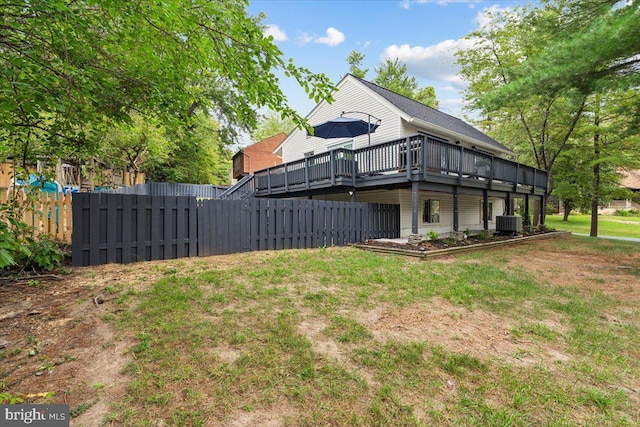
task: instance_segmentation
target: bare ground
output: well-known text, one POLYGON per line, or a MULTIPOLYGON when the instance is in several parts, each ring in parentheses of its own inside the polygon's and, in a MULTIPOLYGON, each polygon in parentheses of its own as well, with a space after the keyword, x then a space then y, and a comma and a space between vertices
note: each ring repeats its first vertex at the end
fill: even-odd
MULTIPOLYGON (((159 278, 170 268, 191 272, 208 268, 210 260, 200 258, 129 265, 110 265, 93 268, 77 268, 60 280, 41 280, 33 286, 14 284, 0 285, 0 353, 3 357, 0 372, 0 388, 38 402, 44 401, 40 394, 54 392, 52 403, 67 403, 80 414, 70 422, 75 426, 99 426, 111 410, 110 405, 127 394, 127 379, 124 368, 133 355, 127 350, 134 344, 130 337, 121 337, 103 317, 117 308, 110 299, 110 288, 115 284, 138 288, 159 278)), ((567 361, 570 357, 552 343, 545 347, 514 336, 512 321, 493 313, 456 306, 442 299, 434 298, 428 302, 399 308, 384 306, 354 314, 379 340, 427 340, 450 351, 463 351, 481 359, 490 358, 516 365, 528 365, 546 361, 567 361)), ((539 250, 532 260, 530 251, 525 255, 511 254, 508 259, 511 266, 532 272, 549 282, 550 286, 566 286, 600 292, 622 302, 622 310, 635 311, 640 303, 640 279, 629 269, 640 264, 640 253, 624 256, 608 254, 587 254, 569 251, 539 250)), ((307 316, 299 328, 312 342, 316 350, 345 364, 350 363, 332 341, 327 340, 321 332, 327 326, 307 316)), ((276 408, 274 413, 260 411, 238 415, 229 425, 278 425, 285 409, 276 408)), ((215 256, 215 264, 221 268, 232 267, 244 262, 247 255, 215 256)), ((237 356, 231 348, 219 348, 221 360, 233 361, 237 356)), ((562 323, 551 317, 545 321, 550 329, 562 332, 562 323)), ((268 262, 269 253, 252 254, 252 263, 268 262)), ((640 404, 638 396, 639 384, 631 384, 632 401, 640 404)), ((451 262, 452 258, 445 258, 434 262, 451 262)), ((618 321, 614 314, 608 321, 618 321)))

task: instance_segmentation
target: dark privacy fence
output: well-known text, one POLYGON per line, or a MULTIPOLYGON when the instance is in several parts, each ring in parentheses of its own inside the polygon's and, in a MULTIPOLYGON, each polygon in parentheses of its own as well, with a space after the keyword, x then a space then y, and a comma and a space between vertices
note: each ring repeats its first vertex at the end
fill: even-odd
POLYGON ((199 200, 195 197, 112 194, 102 193, 76 193, 73 200, 73 226, 72 263, 77 266, 169 259, 262 250, 339 246, 374 238, 399 238, 400 222, 400 205, 355 203, 309 200, 250 199, 244 200, 199 200))

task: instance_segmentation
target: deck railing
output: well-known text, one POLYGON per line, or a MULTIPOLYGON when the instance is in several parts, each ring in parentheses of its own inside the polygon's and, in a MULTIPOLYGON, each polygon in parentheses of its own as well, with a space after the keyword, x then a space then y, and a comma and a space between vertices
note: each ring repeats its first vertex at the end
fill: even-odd
POLYGON ((547 188, 547 173, 532 167, 497 157, 482 151, 466 148, 429 135, 417 135, 354 150, 340 148, 259 171, 255 173, 255 191, 285 190, 307 188, 323 184, 334 185, 338 182, 343 185, 356 185, 357 179, 366 179, 370 176, 390 174, 394 172, 411 174, 418 173, 421 179, 428 180, 429 175, 445 175, 458 178, 460 183, 465 179, 485 180, 489 183, 499 183, 511 185, 515 191, 520 187, 527 187, 533 191, 547 188))

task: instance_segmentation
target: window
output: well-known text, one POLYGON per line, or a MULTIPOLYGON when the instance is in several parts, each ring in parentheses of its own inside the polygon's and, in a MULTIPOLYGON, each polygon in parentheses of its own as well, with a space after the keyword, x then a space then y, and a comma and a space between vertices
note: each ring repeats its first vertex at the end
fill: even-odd
POLYGON ((351 150, 353 149, 354 142, 353 138, 349 140, 337 143, 327 145, 327 151, 333 150, 336 149, 343 148, 351 150))
POLYGON ((424 201, 423 206, 422 223, 440 223, 440 200, 429 199, 424 201))
MULTIPOLYGON (((488 221, 492 221, 493 219, 493 202, 489 201, 491 202, 488 202, 488 221)), ((480 200, 480 214, 481 222, 484 222, 484 202, 480 200)))
MULTIPOLYGON (((354 140, 350 138, 350 140, 332 144, 327 145, 327 151, 342 149, 354 150, 354 140)), ((343 151, 336 152, 336 158, 341 159, 351 159, 352 155, 343 151)))

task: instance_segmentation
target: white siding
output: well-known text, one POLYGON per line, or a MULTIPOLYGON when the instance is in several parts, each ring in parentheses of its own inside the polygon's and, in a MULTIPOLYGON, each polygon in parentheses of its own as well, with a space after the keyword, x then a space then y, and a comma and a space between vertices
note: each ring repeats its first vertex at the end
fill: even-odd
MULTIPOLYGON (((399 194, 400 190, 383 190, 361 191, 356 192, 356 202, 363 203, 374 203, 395 204, 399 204, 399 194)), ((351 197, 347 190, 343 193, 341 193, 322 195, 314 196, 313 199, 316 200, 351 201, 351 197)))
MULTIPOLYGON (((339 90, 334 93, 334 101, 331 105, 323 101, 306 117, 311 125, 316 125, 340 116, 343 111, 360 111, 368 113, 382 120, 380 126, 371 136, 371 145, 393 140, 401 137, 401 119, 394 110, 378 100, 374 94, 358 83, 348 78, 343 81, 339 90)), ((306 152, 312 151, 316 154, 327 151, 327 146, 348 140, 350 138, 328 139, 307 136, 306 130, 295 129, 282 146, 282 158, 285 163, 303 158, 306 152)), ((368 141, 367 134, 355 138, 355 148, 367 147, 368 141)), ((367 116, 360 114, 348 114, 347 116, 367 120, 367 116)))

